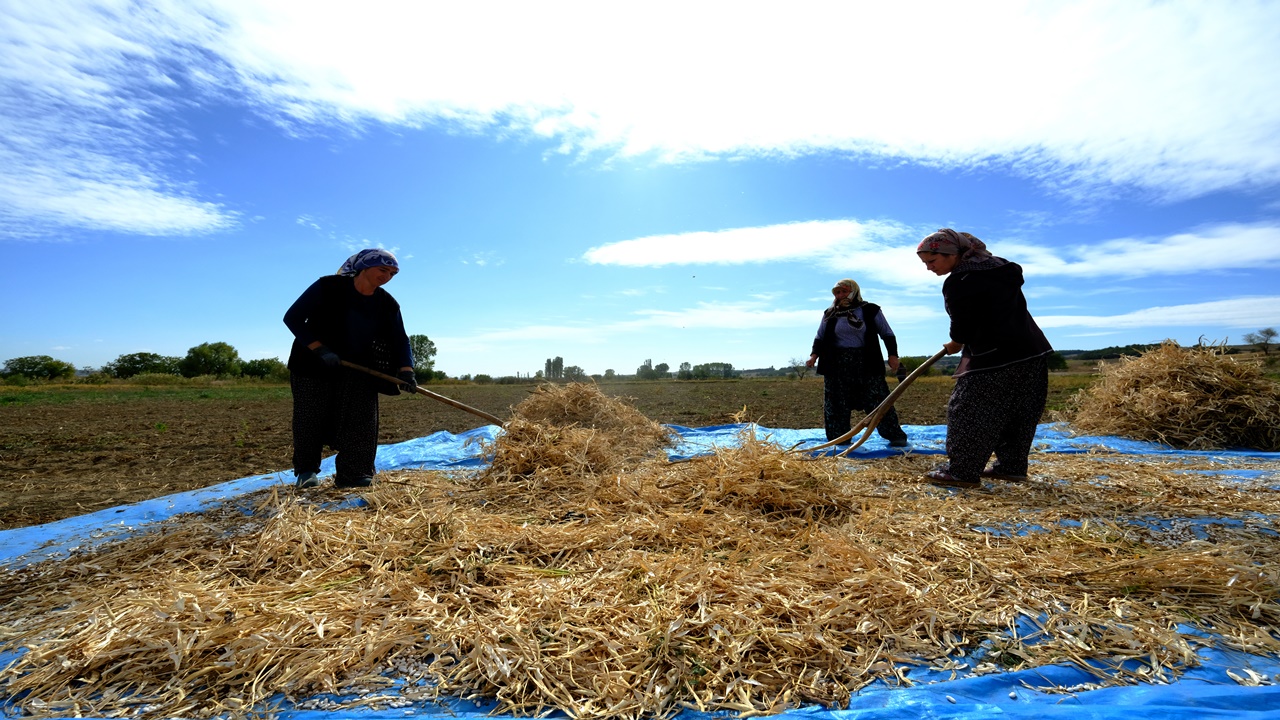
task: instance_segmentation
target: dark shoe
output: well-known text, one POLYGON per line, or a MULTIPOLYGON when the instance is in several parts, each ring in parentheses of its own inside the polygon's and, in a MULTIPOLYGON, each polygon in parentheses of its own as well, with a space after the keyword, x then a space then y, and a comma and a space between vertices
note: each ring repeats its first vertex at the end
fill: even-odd
POLYGON ((1028 476, 1024 474, 1023 475, 1005 473, 993 466, 981 471, 980 476, 986 478, 994 479, 1009 482, 1022 482, 1027 480, 1028 476))
POLYGON ((904 437, 905 438, 890 440, 888 446, 893 448, 908 447, 911 445, 909 439, 904 437))
POLYGON ((945 470, 936 469, 925 473, 924 478, 932 484, 946 487, 967 488, 978 488, 982 486, 981 482, 977 480, 969 481, 960 479, 955 477, 945 470))
POLYGON ((372 486, 372 478, 368 477, 362 477, 351 480, 339 480, 335 481, 335 487, 340 488, 360 488, 372 486))
POLYGON ((320 480, 317 473, 313 472, 305 472, 297 475, 296 487, 300 489, 312 488, 320 485, 320 480))

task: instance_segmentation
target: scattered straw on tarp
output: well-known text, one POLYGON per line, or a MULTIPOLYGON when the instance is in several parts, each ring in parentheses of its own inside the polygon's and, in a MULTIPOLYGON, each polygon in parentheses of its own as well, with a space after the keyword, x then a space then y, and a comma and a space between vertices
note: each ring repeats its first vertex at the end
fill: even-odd
MULTIPOLYGON (((964 675, 1068 662, 1090 669, 1102 683, 1171 682, 1206 643, 1266 655, 1280 654, 1277 466, 1245 460, 1272 479, 1236 483, 1201 473, 1224 468, 1218 461, 1036 454, 1032 480, 955 493, 919 482, 931 459, 913 456, 876 460, 806 459, 748 435, 739 447, 674 465, 649 455, 625 465, 562 461, 581 449, 537 448, 546 467, 518 458, 521 439, 497 450, 494 470, 469 476, 429 472, 382 473, 360 508, 333 503, 338 491, 301 495, 285 488, 263 493, 251 518, 231 509, 176 519, 157 532, 0 577, 0 626, 4 643, 28 650, 0 675, 0 691, 24 711, 46 716, 239 717, 264 710, 277 692, 310 708, 386 705, 442 696, 496 699, 499 712, 532 715, 558 709, 576 718, 665 718, 684 708, 769 713, 812 702, 838 707, 868 682, 911 684, 913 667, 964 675)), ((551 445, 571 437, 565 427, 531 420, 516 414, 551 445)))
POLYGON ((1100 368, 1101 379, 1076 395, 1070 413, 1072 425, 1081 432, 1160 442, 1178 448, 1203 450, 1242 447, 1280 452, 1280 385, 1268 379, 1257 364, 1237 361, 1213 345, 1184 348, 1169 340, 1138 357, 1128 357, 1100 368))

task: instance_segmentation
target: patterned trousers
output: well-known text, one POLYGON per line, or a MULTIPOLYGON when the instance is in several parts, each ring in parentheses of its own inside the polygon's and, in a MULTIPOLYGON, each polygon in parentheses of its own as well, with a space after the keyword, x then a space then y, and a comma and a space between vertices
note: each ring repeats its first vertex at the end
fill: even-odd
POLYGON ((993 452, 996 457, 995 467, 1002 473, 1022 476, 1027 473, 1029 452, 1047 400, 1048 380, 1047 360, 1041 357, 997 369, 965 374, 957 379, 947 407, 947 431, 946 446, 950 474, 961 480, 977 480, 993 452))
MULTIPOLYGON (((824 357, 826 364, 824 368, 824 424, 827 440, 833 440, 848 432, 852 428, 851 414, 855 409, 865 415, 875 409, 890 394, 882 368, 877 368, 869 375, 863 367, 863 349, 839 349, 824 357)), ((896 409, 891 408, 877 427, 878 434, 887 441, 906 440, 907 436, 900 425, 896 409)))
POLYGON ((378 395, 372 383, 345 368, 327 377, 305 377, 290 375, 293 400, 293 467, 296 474, 319 471, 322 451, 325 444, 338 452, 336 462, 336 481, 351 481, 374 476, 379 424, 378 395))

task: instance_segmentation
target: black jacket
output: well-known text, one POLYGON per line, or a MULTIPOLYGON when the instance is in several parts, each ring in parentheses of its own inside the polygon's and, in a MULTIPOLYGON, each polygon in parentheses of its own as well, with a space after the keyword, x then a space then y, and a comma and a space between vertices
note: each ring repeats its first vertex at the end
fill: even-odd
POLYGON ((1002 367, 1052 353, 1052 347, 1030 314, 1021 288, 1024 283, 1021 267, 1017 263, 1006 262, 987 269, 957 270, 949 274, 942 288, 947 312, 950 317, 950 339, 964 344, 960 362, 952 376, 1002 367))
MULTIPOLYGON (((413 360, 399 305, 391 295, 380 287, 370 296, 361 295, 355 288, 353 277, 331 275, 320 278, 305 291, 286 312, 283 320, 295 336, 288 362, 290 371, 301 376, 318 377, 332 372, 307 345, 318 340, 344 360, 394 376, 401 367, 412 367, 413 360)), ((379 392, 393 395, 398 393, 394 385, 380 381, 379 392)))

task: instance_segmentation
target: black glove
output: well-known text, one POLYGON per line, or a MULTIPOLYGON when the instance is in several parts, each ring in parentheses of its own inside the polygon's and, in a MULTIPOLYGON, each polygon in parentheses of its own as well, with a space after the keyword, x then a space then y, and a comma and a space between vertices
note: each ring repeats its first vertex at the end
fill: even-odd
POLYGON ((905 379, 909 373, 904 365, 900 364, 896 372, 896 376, 899 381, 901 381, 905 379))
POLYGON ((337 355, 324 345, 320 345, 312 350, 328 368, 336 368, 340 366, 341 361, 338 355, 337 355))
POLYGON ((413 392, 417 389, 416 376, 412 370, 401 370, 397 376, 400 380, 399 389, 408 392, 413 392))

